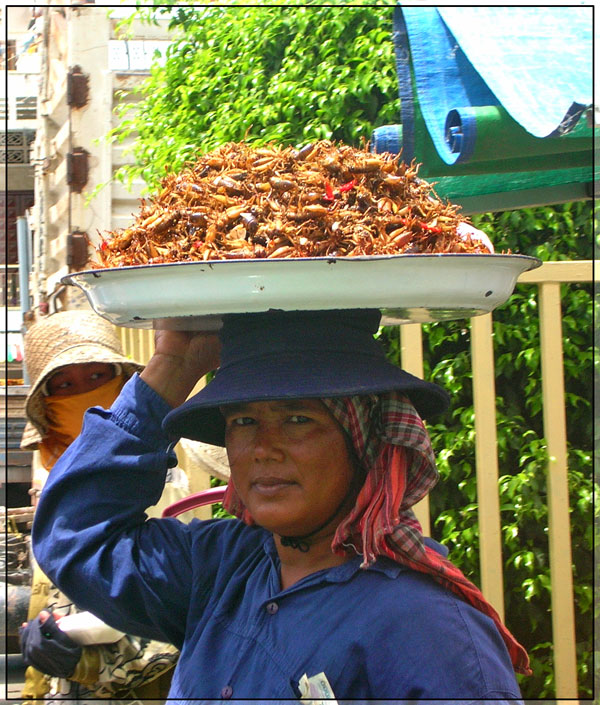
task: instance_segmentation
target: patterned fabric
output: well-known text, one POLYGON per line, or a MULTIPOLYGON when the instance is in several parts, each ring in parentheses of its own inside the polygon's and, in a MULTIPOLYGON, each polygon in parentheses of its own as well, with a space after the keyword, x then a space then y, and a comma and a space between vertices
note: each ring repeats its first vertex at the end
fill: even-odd
MULTIPOLYGON (((41 688, 32 685, 39 672, 29 667, 23 694, 24 698, 40 698, 47 692, 46 699, 68 700, 72 702, 83 702, 90 698, 117 698, 125 704, 140 697, 139 689, 171 671, 176 663, 179 653, 173 645, 129 635, 125 635, 115 643, 95 646, 86 646, 83 650, 84 654, 70 679, 56 678, 42 674, 41 688)), ((34 593, 40 596, 40 604, 57 616, 64 616, 81 611, 37 568, 34 579, 34 593)))
MULTIPOLYGON (((424 544, 421 527, 411 507, 426 495, 438 481, 438 474, 429 436, 419 415, 406 397, 391 392, 387 394, 321 399, 351 439, 353 447, 362 465, 368 472, 353 509, 338 527, 332 543, 332 550, 341 556, 353 551, 363 556, 362 568, 373 564, 378 556, 386 556, 417 571, 428 574, 439 583, 491 618, 495 623, 507 647, 516 672, 531 675, 527 653, 502 623, 499 616, 480 591, 457 567, 424 544)), ((223 503, 227 510, 250 525, 253 521, 230 482, 223 503)))

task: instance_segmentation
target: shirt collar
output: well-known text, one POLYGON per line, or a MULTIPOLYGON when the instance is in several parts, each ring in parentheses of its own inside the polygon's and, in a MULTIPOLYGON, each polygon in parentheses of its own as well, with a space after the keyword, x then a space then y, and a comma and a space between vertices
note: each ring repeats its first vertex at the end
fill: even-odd
MULTIPOLYGON (((357 555, 345 563, 331 568, 315 572, 315 580, 335 583, 347 582, 359 569, 363 559, 362 555, 357 555)), ((409 569, 403 565, 385 557, 377 557, 375 563, 365 569, 383 574, 392 579, 397 578, 400 573, 409 569)), ((269 533, 263 545, 265 552, 275 569, 279 571, 280 562, 273 536, 269 533)), ((424 544, 440 553, 444 557, 448 556, 448 549, 429 537, 424 537, 424 544)))
MULTIPOLYGON (((341 565, 319 571, 314 574, 316 580, 335 583, 348 581, 357 571, 361 570, 360 566, 363 559, 362 555, 357 555, 341 565)), ((373 565, 367 567, 366 570, 369 570, 382 573, 391 578, 396 578, 399 573, 407 569, 406 567, 387 558, 383 557, 379 557, 373 565)), ((263 545, 266 554, 275 569, 279 572, 280 562, 273 536, 269 535, 266 539, 263 545)))

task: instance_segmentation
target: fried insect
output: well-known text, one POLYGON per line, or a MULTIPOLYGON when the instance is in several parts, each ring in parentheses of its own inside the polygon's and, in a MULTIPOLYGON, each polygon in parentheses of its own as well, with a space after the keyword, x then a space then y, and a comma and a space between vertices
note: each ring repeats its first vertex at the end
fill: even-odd
POLYGON ((253 148, 244 143, 229 143, 206 155, 180 173, 164 176, 157 196, 142 202, 141 211, 131 226, 124 230, 109 232, 96 249, 99 261, 91 266, 110 267, 173 262, 230 259, 335 256, 353 257, 409 253, 490 252, 482 242, 457 234, 458 223, 468 222, 458 214, 459 206, 439 200, 431 185, 418 177, 418 164, 401 162, 399 156, 388 153, 378 154, 325 140, 307 145, 299 150, 274 146, 253 148))

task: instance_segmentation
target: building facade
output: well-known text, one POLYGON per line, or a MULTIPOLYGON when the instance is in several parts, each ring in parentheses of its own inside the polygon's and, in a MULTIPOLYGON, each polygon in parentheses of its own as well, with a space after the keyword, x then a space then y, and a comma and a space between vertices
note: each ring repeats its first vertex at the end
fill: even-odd
POLYGON ((4 142, 0 153, 6 169, 2 171, 1 212, 7 236, 1 243, 3 303, 7 328, 2 337, 0 354, 5 362, 6 378, 0 381, 8 400, 6 451, 7 480, 0 503, 8 507, 29 504, 28 490, 31 485, 31 453, 18 449, 24 422, 23 403, 29 388, 23 361, 22 335, 26 326, 36 318, 63 309, 90 307, 80 290, 61 283, 63 276, 86 268, 101 233, 128 225, 138 208, 143 184, 135 181, 130 190, 111 180, 115 171, 126 162, 129 143, 112 143, 105 138, 118 119, 114 110, 122 103, 135 103, 135 92, 148 73, 155 49, 164 49, 169 41, 165 20, 155 25, 133 24, 126 38, 119 35, 118 23, 132 8, 109 8, 86 3, 62 4, 52 2, 46 5, 4 7, 2 17, 4 39, 0 46, 7 79, 0 91, 0 104, 6 115, 4 142))

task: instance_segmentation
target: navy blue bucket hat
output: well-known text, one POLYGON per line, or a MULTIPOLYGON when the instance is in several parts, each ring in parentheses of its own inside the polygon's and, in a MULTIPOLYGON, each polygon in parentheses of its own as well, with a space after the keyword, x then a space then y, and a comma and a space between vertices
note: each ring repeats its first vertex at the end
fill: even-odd
POLYGON ((322 398, 361 395, 397 390, 408 396, 422 418, 427 418, 445 411, 449 403, 449 396, 441 387, 417 378, 387 361, 382 346, 372 335, 377 332, 381 316, 377 309, 350 310, 270 312, 249 314, 233 314, 224 316, 221 332, 221 364, 213 379, 198 393, 168 414, 162 425, 170 438, 184 437, 224 447, 225 423, 219 407, 229 404, 292 398, 322 398))

